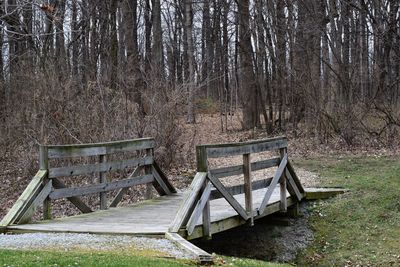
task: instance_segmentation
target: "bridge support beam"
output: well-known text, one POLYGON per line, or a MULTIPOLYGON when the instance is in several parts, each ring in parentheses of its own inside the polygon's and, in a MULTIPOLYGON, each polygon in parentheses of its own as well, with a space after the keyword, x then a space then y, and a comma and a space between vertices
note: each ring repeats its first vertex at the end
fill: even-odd
POLYGON ((254 225, 253 210, 253 203, 252 188, 251 167, 251 161, 250 154, 244 154, 243 157, 243 161, 244 181, 245 205, 246 211, 248 215, 249 219, 249 225, 252 226, 254 225))
POLYGON ((172 233, 168 232, 165 235, 166 238, 174 243, 179 247, 183 249, 192 255, 202 264, 208 264, 213 262, 212 256, 210 254, 194 245, 176 233, 172 233))
POLYGON ((286 214, 289 217, 296 218, 300 217, 300 207, 299 202, 298 202, 293 205, 289 207, 288 208, 286 214))

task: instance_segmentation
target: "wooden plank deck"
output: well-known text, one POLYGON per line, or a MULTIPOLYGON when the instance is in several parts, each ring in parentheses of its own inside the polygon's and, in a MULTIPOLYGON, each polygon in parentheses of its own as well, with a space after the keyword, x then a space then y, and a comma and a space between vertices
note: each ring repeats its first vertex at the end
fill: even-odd
MULTIPOLYGON (((111 208, 107 210, 103 210, 85 214, 28 224, 18 225, 12 225, 7 228, 12 232, 60 232, 106 234, 152 235, 157 236, 164 236, 171 224, 183 199, 183 192, 160 197, 124 207, 111 208)), ((236 217, 238 213, 229 205, 225 199, 222 198, 210 201, 211 211, 211 222, 216 223, 236 217)), ((259 207, 267 189, 266 188, 253 191, 253 207, 259 207)), ((280 199, 279 186, 274 191, 270 200, 268 206, 279 203, 280 199)), ((235 196, 238 202, 244 206, 244 194, 240 194, 235 196)), ((201 219, 197 224, 198 226, 202 224, 201 219)), ((240 221, 237 226, 243 223, 240 221)))

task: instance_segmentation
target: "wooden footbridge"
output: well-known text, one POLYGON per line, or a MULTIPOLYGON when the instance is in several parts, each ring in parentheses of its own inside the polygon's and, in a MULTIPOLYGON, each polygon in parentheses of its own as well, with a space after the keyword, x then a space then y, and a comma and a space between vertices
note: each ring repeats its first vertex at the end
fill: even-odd
POLYGON ((30 232, 54 232, 108 234, 127 234, 132 235, 166 237, 196 255, 200 261, 210 261, 212 256, 186 241, 202 237, 209 238, 214 234, 245 224, 251 226, 260 218, 277 212, 284 213, 292 207, 297 208, 297 203, 305 199, 325 198, 343 192, 341 189, 326 189, 304 188, 296 174, 287 154, 287 141, 285 137, 238 143, 196 146, 197 172, 189 188, 184 192, 178 192, 170 182, 154 160, 155 141, 151 138, 92 144, 40 146, 40 169, 22 194, 0 223, 0 230, 13 233, 30 232), (117 207, 129 187, 144 184, 154 187, 160 196, 127 206, 117 207), (52 219, 51 205, 52 201, 64 198, 68 200, 83 214, 62 218, 52 219), (243 164, 213 169, 209 166, 209 159, 233 156, 242 156, 243 164), (97 174, 98 178, 96 183, 82 186, 67 186, 71 179, 79 179, 84 175, 97 174), (273 177, 253 181, 252 172, 272 167, 277 167, 273 177), (100 199, 100 210, 95 211, 80 197, 99 193, 100 199), (251 162, 251 154, 274 150, 279 151, 279 156, 251 162), (226 186, 221 182, 221 178, 240 174, 244 183, 234 186, 226 186), (121 180, 112 180, 108 173, 127 169, 133 170, 128 177, 121 180), (32 217, 39 208, 43 211, 43 221, 32 223, 32 217), (108 160, 114 154, 125 155, 131 153, 127 159, 108 160), (95 163, 83 164, 81 158, 96 158, 95 163), (116 192, 112 199, 107 199, 107 194, 110 190, 116 192), (70 159, 68 166, 61 166, 65 159, 70 159), (50 167, 53 161, 57 167, 50 167), (136 156, 131 156, 133 150, 136 156))

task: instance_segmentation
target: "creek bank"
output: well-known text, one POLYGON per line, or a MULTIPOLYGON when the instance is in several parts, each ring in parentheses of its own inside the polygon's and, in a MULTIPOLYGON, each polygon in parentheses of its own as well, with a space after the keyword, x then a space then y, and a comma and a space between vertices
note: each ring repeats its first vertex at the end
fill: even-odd
POLYGON ((255 221, 254 227, 244 226, 239 227, 213 235, 213 239, 208 241, 202 240, 195 240, 193 243, 208 252, 223 255, 236 257, 256 259, 265 261, 288 262, 293 262, 300 251, 308 246, 314 240, 314 235, 309 222, 310 213, 307 209, 307 203, 300 203, 300 216, 295 218, 281 217, 278 220, 282 219, 283 224, 288 225, 273 225, 267 222, 277 218, 268 217, 255 221))

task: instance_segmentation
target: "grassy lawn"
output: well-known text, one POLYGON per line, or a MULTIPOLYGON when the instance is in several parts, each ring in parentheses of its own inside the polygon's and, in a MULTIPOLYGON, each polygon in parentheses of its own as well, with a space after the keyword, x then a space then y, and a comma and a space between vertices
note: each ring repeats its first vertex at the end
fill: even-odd
POLYGON ((310 209, 314 211, 312 218, 312 225, 315 230, 316 239, 314 243, 301 254, 298 259, 299 265, 338 266, 400 266, 400 159, 383 157, 350 157, 338 159, 333 158, 302 160, 295 161, 296 165, 318 173, 322 176, 321 186, 344 186, 352 191, 327 201, 317 201, 312 204, 310 209))
MULTIPOLYGON (((4 250, 0 250, 0 267, 38 266, 69 266, 73 267, 78 266, 156 266, 160 267, 177 266, 198 266, 197 262, 185 260, 178 260, 162 258, 159 255, 149 252, 145 256, 141 251, 139 254, 123 252, 119 253, 115 252, 77 251, 68 251, 64 252, 50 251, 26 251, 4 250)), ((288 265, 269 263, 261 261, 228 257, 216 257, 215 266, 235 266, 242 267, 253 266, 278 267, 291 266, 288 265)))

